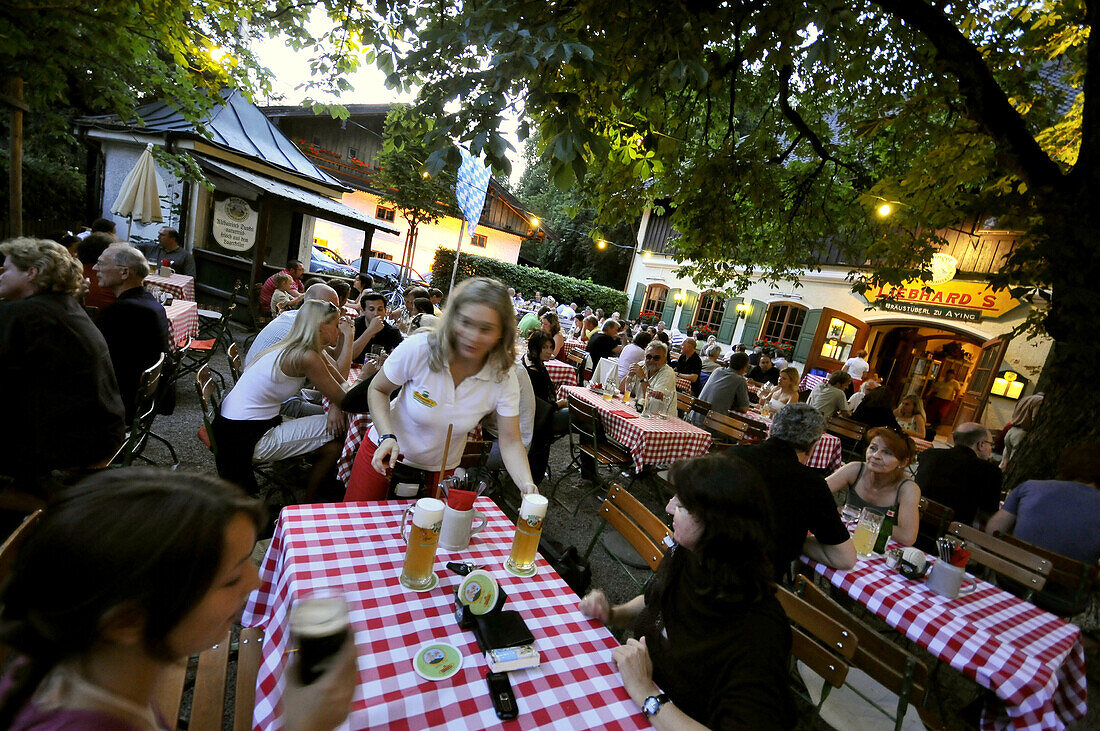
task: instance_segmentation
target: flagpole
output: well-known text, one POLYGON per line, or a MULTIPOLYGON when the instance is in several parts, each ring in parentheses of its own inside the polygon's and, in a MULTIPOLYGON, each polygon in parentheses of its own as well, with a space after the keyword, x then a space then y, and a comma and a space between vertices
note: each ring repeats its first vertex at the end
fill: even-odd
POLYGON ((448 293, 453 292, 461 246, 464 237, 466 224, 465 218, 463 218, 460 227, 460 232, 456 246, 456 249, 449 289, 448 293))

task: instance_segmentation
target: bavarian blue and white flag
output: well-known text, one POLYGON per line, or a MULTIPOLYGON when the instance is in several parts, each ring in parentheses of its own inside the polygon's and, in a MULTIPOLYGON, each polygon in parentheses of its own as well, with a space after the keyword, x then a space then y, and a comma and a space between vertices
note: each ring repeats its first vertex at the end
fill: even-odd
POLYGON ((491 175, 490 171, 481 161, 474 157, 464 148, 460 147, 462 162, 457 172, 456 195, 457 203, 467 223, 468 235, 472 236, 481 216, 491 175))

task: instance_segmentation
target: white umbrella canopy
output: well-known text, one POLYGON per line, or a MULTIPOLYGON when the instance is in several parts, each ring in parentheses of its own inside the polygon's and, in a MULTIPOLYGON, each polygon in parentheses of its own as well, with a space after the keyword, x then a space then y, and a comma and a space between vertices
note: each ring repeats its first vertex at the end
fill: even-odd
POLYGON ((162 184, 156 172, 152 152, 153 145, 149 143, 143 152, 134 167, 124 180, 119 193, 111 208, 112 213, 129 218, 131 225, 135 219, 144 224, 164 221, 161 211, 161 196, 162 184))

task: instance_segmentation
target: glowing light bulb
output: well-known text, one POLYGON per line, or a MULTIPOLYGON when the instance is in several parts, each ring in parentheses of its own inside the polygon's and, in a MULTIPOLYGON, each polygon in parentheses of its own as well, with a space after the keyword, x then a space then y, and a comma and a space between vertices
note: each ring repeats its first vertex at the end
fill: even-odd
POLYGON ((893 210, 892 206, 888 203, 883 203, 877 210, 879 217, 886 217, 890 215, 893 210))

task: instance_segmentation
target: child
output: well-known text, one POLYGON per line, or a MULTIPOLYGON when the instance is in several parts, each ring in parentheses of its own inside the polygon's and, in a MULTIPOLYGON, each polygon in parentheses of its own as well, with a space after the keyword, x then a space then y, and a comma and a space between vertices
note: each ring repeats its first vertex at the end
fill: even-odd
POLYGON ((293 285, 293 278, 285 272, 279 272, 273 277, 276 288, 272 295, 271 302, 271 315, 277 316, 287 309, 296 305, 303 299, 304 295, 298 293, 292 289, 293 285))

